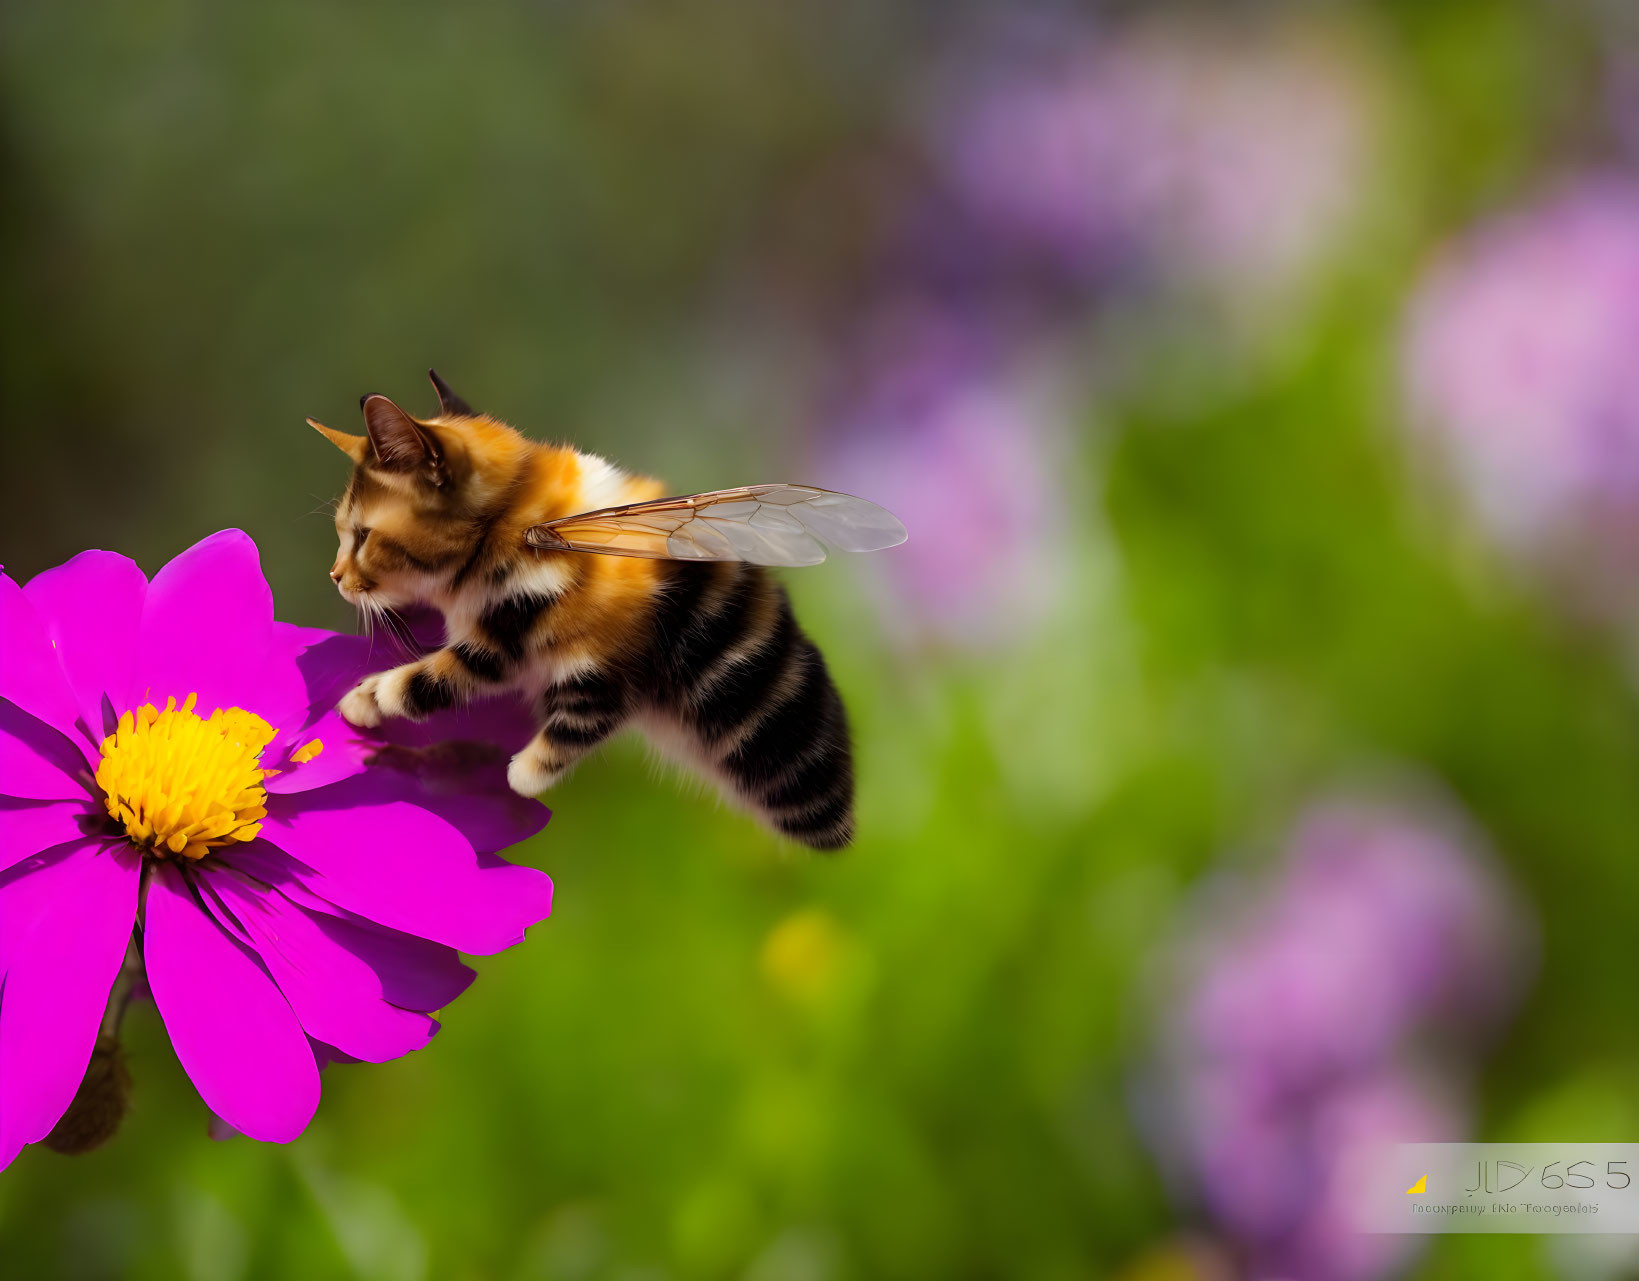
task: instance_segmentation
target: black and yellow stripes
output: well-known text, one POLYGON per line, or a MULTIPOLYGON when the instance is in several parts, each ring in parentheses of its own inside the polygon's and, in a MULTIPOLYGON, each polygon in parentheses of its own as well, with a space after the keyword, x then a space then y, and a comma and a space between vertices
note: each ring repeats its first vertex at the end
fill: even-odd
POLYGON ((625 683, 609 672, 594 670, 547 688, 540 699, 541 732, 565 751, 577 754, 591 749, 619 729, 631 711, 631 698, 625 683))
POLYGON ((655 650, 669 687, 664 692, 668 712, 695 736, 705 757, 731 781, 739 795, 781 832, 816 849, 831 850, 846 846, 853 835, 853 777, 851 748, 844 708, 820 653, 796 623, 783 588, 754 566, 732 564, 674 565, 655 614, 655 650))
POLYGON ((552 615, 568 597, 536 593, 505 596, 491 603, 453 644, 367 682, 349 697, 375 706, 354 706, 365 724, 382 715, 420 718, 501 687, 520 689, 534 699, 539 732, 514 762, 513 783, 524 790, 549 787, 571 766, 642 712, 657 713, 683 731, 699 761, 780 833, 818 850, 837 850, 852 840, 854 779, 847 717, 822 655, 795 620, 784 590, 761 569, 738 563, 666 564, 642 635, 616 652, 585 653, 571 676, 541 682, 540 665, 553 658, 552 615))
POLYGON ((451 646, 450 651, 463 668, 479 681, 492 684, 500 682, 507 673, 508 665, 500 656, 485 645, 469 641, 462 641, 451 646))
POLYGON ((453 648, 434 651, 415 661, 368 678, 352 691, 342 705, 343 714, 354 723, 368 725, 378 723, 382 716, 419 719, 464 702, 487 691, 491 683, 476 678, 453 648))
POLYGON ((721 762, 777 828, 792 838, 819 849, 839 849, 853 838, 853 776, 851 746, 844 707, 817 648, 804 637, 793 654, 790 676, 750 731, 721 762))
POLYGON ((428 666, 422 666, 410 674, 403 687, 403 701, 406 715, 412 718, 419 718, 453 706, 456 698, 456 690, 453 683, 428 666))
POLYGON ((491 648, 511 664, 520 663, 529 651, 531 638, 543 616, 553 603, 554 597, 543 593, 530 593, 502 597, 487 608, 478 620, 479 635, 491 648))
POLYGON ((822 658, 795 620, 785 593, 762 569, 734 562, 668 561, 565 551, 530 542, 530 530, 573 514, 661 498, 664 487, 569 447, 535 444, 499 420, 476 414, 435 377, 441 413, 428 420, 415 419, 381 396, 363 401, 368 436, 353 436, 314 424, 355 466, 336 516, 338 548, 330 576, 346 599, 366 610, 432 604, 446 619, 447 647, 363 679, 340 700, 342 716, 367 728, 388 717, 420 718, 504 690, 533 706, 538 733, 509 763, 508 782, 524 796, 551 787, 568 767, 634 718, 654 723, 667 745, 679 737, 689 759, 781 832, 820 850, 839 848, 852 837, 853 774, 846 717, 822 658))
POLYGON ((540 695, 538 706, 539 732, 514 760, 508 776, 515 784, 549 787, 584 754, 596 747, 623 725, 633 709, 632 690, 614 670, 593 669, 548 686, 540 695))
POLYGON ((689 689, 688 705, 692 722, 706 741, 716 743, 732 737, 757 718, 779 696, 781 681, 787 679, 792 663, 792 652, 802 637, 783 594, 778 594, 773 623, 752 638, 741 641, 742 652, 725 655, 702 670, 689 689))

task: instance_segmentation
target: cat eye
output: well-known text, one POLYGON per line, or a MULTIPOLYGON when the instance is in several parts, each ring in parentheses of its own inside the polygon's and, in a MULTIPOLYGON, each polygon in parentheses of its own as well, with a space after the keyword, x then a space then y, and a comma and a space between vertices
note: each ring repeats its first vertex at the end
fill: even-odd
POLYGON ((365 543, 371 531, 369 528, 357 528, 354 534, 355 539, 354 548, 355 552, 361 549, 365 543))

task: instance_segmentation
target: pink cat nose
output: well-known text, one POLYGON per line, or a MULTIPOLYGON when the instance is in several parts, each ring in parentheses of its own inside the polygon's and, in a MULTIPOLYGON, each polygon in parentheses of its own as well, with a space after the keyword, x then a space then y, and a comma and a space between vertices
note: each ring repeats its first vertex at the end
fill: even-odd
POLYGON ((328 573, 333 582, 339 583, 344 573, 341 568, 334 566, 328 573))

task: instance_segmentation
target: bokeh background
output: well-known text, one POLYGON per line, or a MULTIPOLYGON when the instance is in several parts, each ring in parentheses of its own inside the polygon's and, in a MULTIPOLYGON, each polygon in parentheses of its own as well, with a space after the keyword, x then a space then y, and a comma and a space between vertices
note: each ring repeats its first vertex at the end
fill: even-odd
POLYGON ((5 360, 0 559, 20 579, 95 545, 157 565, 207 532, 233 524, 256 537, 284 619, 352 629, 326 578, 342 462, 301 419, 350 428, 364 391, 430 413, 429 363, 480 408, 694 490, 786 477, 855 491, 895 508, 912 529, 904 549, 788 575, 803 618, 830 656, 858 730, 861 839, 836 860, 794 853, 622 740, 555 792, 548 830, 514 854, 556 878, 553 918, 481 972, 429 1050, 387 1067, 331 1067, 314 1127, 289 1148, 216 1141, 150 1010, 126 1020, 137 1102, 117 1140, 77 1160, 32 1149, 0 1177, 0 1271, 11 1277, 485 1279, 1119 1278, 1124 1281, 1614 1278, 1639 1275, 1631 1238, 1358 1239, 1341 1230, 1333 1176, 1353 1137, 1639 1140, 1639 21, 1622 0, 1410 0, 1091 5, 723 0, 382 6, 13 0, 0 13, 0 350, 5 360))

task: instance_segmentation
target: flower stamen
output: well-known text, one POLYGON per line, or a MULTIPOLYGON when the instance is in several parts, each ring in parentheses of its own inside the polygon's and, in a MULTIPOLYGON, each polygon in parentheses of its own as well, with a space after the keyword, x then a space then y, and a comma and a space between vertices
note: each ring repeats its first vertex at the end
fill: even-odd
POLYGON ((259 716, 240 708, 217 709, 206 719, 194 713, 197 695, 191 693, 180 707, 171 697, 162 711, 150 703, 121 715, 116 731, 103 741, 95 780, 105 793, 107 813, 122 825, 132 842, 160 857, 202 858, 213 848, 256 838, 266 813, 263 779, 272 772, 261 769, 260 755, 277 731, 259 716))

